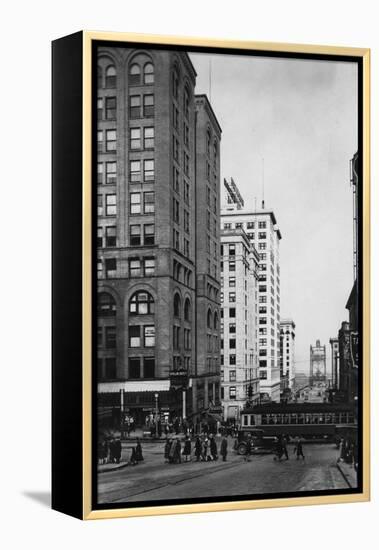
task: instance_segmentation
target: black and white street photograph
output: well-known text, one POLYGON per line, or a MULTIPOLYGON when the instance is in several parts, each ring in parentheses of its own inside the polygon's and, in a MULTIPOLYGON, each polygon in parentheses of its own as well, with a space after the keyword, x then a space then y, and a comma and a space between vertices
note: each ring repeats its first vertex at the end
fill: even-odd
POLYGON ((99 506, 121 505, 134 506, 219 501, 357 492, 361 486, 362 388, 361 334, 362 318, 361 241, 362 217, 359 91, 359 66, 351 58, 254 52, 105 43, 96 47, 94 176, 92 189, 97 190, 97 212, 93 212, 97 269, 95 273, 96 303, 94 326, 94 460, 96 501, 99 506))

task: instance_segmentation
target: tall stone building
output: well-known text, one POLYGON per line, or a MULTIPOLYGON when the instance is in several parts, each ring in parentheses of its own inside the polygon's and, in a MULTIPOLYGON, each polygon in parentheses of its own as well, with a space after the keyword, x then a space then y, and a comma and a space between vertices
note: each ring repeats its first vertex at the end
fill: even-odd
MULTIPOLYGON (((207 341, 207 332, 198 330, 199 309, 203 308, 197 287, 202 271, 197 272, 197 264, 203 270, 202 250, 197 250, 196 228, 199 222, 197 214, 197 190, 204 195, 204 181, 197 186, 196 157, 201 148, 200 138, 205 130, 202 124, 196 129, 196 111, 201 111, 195 96, 196 73, 188 55, 183 52, 103 47, 98 50, 98 132, 97 181, 98 201, 97 258, 98 290, 97 304, 98 318, 97 343, 99 405, 118 405, 121 393, 125 411, 141 424, 147 415, 158 411, 167 415, 185 417, 199 412, 201 384, 206 388, 209 375, 213 394, 217 392, 216 351, 212 355, 212 366, 209 372, 196 351, 207 341)), ((216 350, 218 302, 218 270, 211 274, 214 290, 211 300, 213 345, 216 350)), ((219 159, 215 169, 212 163, 212 192, 218 201, 219 159)), ((213 119, 210 124, 218 153, 221 130, 213 119)), ((219 215, 212 211, 212 219, 219 215)))
POLYGON ((329 342, 331 347, 331 365, 332 387, 333 389, 338 390, 340 385, 339 377, 340 373, 339 364, 339 345, 338 338, 330 338, 329 342))
POLYGON ((196 113, 196 225, 194 229, 196 237, 196 368, 192 380, 192 391, 195 410, 213 409, 220 404, 220 223, 220 153, 221 128, 206 95, 197 95, 195 99, 196 113))
POLYGON ((222 367, 222 399, 224 420, 239 421, 240 413, 248 401, 252 404, 258 404, 260 396, 259 389, 258 364, 257 325, 258 272, 259 256, 242 228, 236 229, 225 229, 221 231, 222 315, 222 323, 221 327, 222 345, 221 363, 222 367))
POLYGON ((295 331, 296 325, 292 319, 282 319, 280 322, 280 349, 281 353, 280 358, 280 369, 281 379, 285 381, 284 387, 287 388, 292 389, 294 385, 295 373, 295 331))
POLYGON ((244 229, 251 244, 253 244, 259 255, 258 313, 259 376, 261 400, 280 401, 280 259, 279 248, 281 237, 274 212, 264 208, 254 211, 247 210, 230 202, 221 210, 221 226, 223 230, 238 229, 244 229))

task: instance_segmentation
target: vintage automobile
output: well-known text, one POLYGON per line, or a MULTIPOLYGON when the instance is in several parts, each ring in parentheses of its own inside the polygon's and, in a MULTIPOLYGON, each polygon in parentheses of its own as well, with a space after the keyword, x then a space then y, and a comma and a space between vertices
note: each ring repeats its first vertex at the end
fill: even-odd
POLYGON ((275 444, 277 438, 274 436, 269 436, 265 435, 263 430, 255 429, 243 429, 238 432, 235 449, 239 455, 246 455, 246 443, 250 434, 252 441, 252 454, 269 453, 274 452, 275 444))

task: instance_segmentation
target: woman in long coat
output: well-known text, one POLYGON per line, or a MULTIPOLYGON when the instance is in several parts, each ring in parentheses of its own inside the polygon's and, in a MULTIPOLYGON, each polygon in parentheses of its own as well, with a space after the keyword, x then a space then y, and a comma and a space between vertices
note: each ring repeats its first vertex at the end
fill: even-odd
POLYGON ((209 441, 207 437, 204 440, 203 444, 202 455, 202 459, 205 461, 211 460, 211 458, 209 452, 209 441))
POLYGON ((217 444, 215 439, 213 435, 210 438, 210 451, 212 459, 212 460, 216 461, 218 458, 217 444))
POLYGON ((185 461, 191 460, 191 440, 189 436, 187 436, 185 440, 183 452, 183 454, 185 457, 185 461))
POLYGON ((222 460, 225 461, 226 461, 227 453, 227 447, 228 443, 226 438, 225 435, 222 439, 220 449, 220 455, 222 456, 222 460))
POLYGON ((181 444, 179 439, 177 439, 176 442, 175 446, 174 461, 176 463, 181 463, 181 444))
POLYGON ((196 461, 200 461, 201 456, 202 452, 202 444, 199 436, 197 436, 195 443, 195 451, 196 461))
POLYGON ((142 447, 139 438, 137 438, 136 451, 136 460, 139 462, 144 460, 142 451, 142 447))
POLYGON ((168 438, 166 438, 166 440, 164 448, 164 456, 165 462, 169 462, 170 452, 171 444, 171 440, 168 438))

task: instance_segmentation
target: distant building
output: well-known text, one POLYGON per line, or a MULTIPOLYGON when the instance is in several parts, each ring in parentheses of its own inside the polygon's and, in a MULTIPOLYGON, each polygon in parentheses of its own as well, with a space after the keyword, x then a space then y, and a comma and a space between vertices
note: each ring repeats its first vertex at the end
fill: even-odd
POLYGON ((260 397, 259 388, 257 330, 258 269, 259 261, 258 255, 242 228, 236 229, 225 229, 221 231, 221 272, 222 294, 221 298, 222 308, 221 340, 222 350, 221 361, 222 375, 222 402, 224 410, 224 419, 238 421, 241 409, 245 407, 247 401, 257 405, 260 397))
POLYGON ((310 345, 310 384, 312 385, 318 382, 326 382, 326 346, 322 346, 320 343, 320 340, 317 340, 315 346, 310 345))
POLYGON ((259 255, 258 313, 258 340, 260 391, 262 400, 280 401, 280 261, 279 248, 281 237, 274 212, 264 208, 254 211, 242 210, 239 204, 228 204, 221 210, 221 222, 223 230, 238 229, 244 229, 249 241, 253 244, 259 255))
POLYGON ((339 388, 339 377, 340 373, 339 360, 339 345, 338 338, 332 338, 329 340, 331 347, 331 373, 332 379, 331 381, 333 389, 338 390, 339 388))
POLYGON ((283 389, 292 388, 294 384, 295 372, 295 329, 296 325, 292 319, 282 319, 280 322, 280 372, 283 389))

